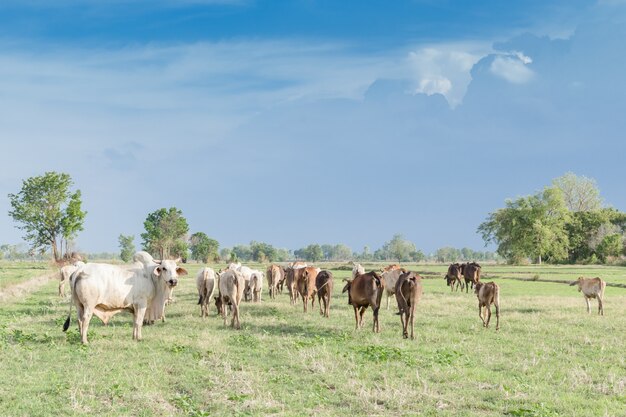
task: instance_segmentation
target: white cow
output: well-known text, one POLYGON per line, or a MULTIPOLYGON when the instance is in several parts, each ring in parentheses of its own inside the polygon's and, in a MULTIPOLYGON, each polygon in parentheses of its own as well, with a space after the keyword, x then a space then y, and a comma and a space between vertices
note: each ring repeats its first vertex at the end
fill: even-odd
POLYGON ((216 280, 216 275, 214 270, 208 267, 205 267, 199 271, 196 277, 196 283, 199 296, 198 304, 201 306, 201 317, 208 317, 209 313, 209 305, 215 288, 216 280))
POLYGON ((65 290, 64 292, 65 283, 69 281, 72 274, 78 269, 86 263, 81 261, 77 261, 71 264, 63 266, 60 270, 59 297, 65 297, 65 290))
POLYGON ((230 305, 232 308, 233 315, 231 323, 231 326, 237 329, 240 329, 239 313, 240 304, 243 294, 245 285, 243 275, 235 270, 227 270, 219 275, 219 296, 216 301, 217 306, 224 319, 224 325, 226 325, 226 307, 230 305))
MULTIPOLYGON (((87 336, 90 320, 94 314, 106 324, 112 316, 124 310, 132 312, 134 316, 133 339, 141 340, 142 336, 141 332, 144 318, 163 318, 165 303, 171 293, 171 289, 177 285, 179 276, 187 275, 187 271, 171 260, 155 261, 142 255, 141 259, 130 266, 121 266, 105 264, 86 264, 74 273, 71 278, 72 302, 76 305, 79 329, 82 343, 88 344, 87 336)), ((67 319, 63 327, 64 331, 69 327, 71 315, 71 303, 70 311, 67 319)))
POLYGON ((352 273, 352 277, 353 281, 354 279, 357 275, 361 275, 365 273, 365 270, 363 266, 358 263, 354 263, 353 266, 352 273))
POLYGON ((264 274, 257 270, 253 270, 249 283, 249 290, 252 294, 252 300, 255 302, 261 302, 261 296, 263 285, 264 278, 264 274))

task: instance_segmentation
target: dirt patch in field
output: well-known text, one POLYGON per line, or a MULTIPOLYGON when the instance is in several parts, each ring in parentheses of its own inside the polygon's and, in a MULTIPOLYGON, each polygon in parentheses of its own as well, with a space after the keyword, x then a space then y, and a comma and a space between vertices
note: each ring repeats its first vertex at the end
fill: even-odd
POLYGON ((33 278, 27 281, 0 290, 0 303, 6 302, 12 299, 24 296, 29 294, 33 292, 47 283, 51 279, 55 278, 58 274, 52 273, 33 278))

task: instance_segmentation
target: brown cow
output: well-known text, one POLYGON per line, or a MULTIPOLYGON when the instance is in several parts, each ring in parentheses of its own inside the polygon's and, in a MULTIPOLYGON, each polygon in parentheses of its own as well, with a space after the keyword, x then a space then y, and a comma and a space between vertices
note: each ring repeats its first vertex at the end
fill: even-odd
POLYGON ((294 305, 296 303, 298 298, 297 283, 301 276, 304 268, 299 268, 295 269, 290 267, 286 269, 286 277, 285 281, 286 285, 290 298, 290 304, 294 305))
POLYGON ((494 304, 496 309, 496 315, 497 319, 496 330, 499 330, 499 316, 500 312, 499 299, 499 286, 493 282, 485 283, 477 281, 474 287, 474 291, 477 296, 479 304, 479 316, 483 322, 484 327, 488 327, 491 316, 491 304, 494 304), (483 306, 486 311, 487 321, 483 318, 483 306))
POLYGON ((479 282, 481 273, 481 266, 475 262, 465 263, 461 265, 461 272, 464 277, 466 288, 466 293, 468 293, 470 284, 472 289, 474 288, 475 284, 479 282))
POLYGON ((325 317, 329 317, 330 306, 330 302, 333 288, 333 275, 330 271, 322 270, 317 274, 316 281, 316 286, 320 310, 320 314, 325 317), (322 301, 324 306, 322 311, 322 301))
POLYGON ((461 266, 458 262, 450 265, 446 274, 444 278, 447 282, 447 286, 451 286, 451 291, 456 291, 460 287, 462 292, 464 288, 462 277, 463 275, 461 271, 461 266))
POLYGON ((373 324, 373 331, 377 333, 380 332, 379 318, 378 317, 383 292, 385 288, 385 283, 383 278, 379 276, 376 272, 373 271, 368 273, 356 276, 353 280, 343 280, 347 282, 341 293, 348 291, 348 303, 353 306, 355 315, 356 329, 362 328, 363 324, 363 316, 367 307, 371 306, 373 310, 374 321, 373 324), (356 313, 360 309, 360 315, 356 313))
POLYGON ((278 265, 273 264, 268 267, 267 272, 268 289, 270 298, 275 299, 278 288, 279 282, 281 282, 283 278, 283 269, 278 265))
POLYGON ((587 278, 579 277, 578 280, 570 284, 570 286, 578 285, 578 291, 583 293, 586 302, 587 308, 587 312, 590 313, 590 298, 598 298, 598 314, 604 315, 603 312, 603 305, 604 291, 607 283, 598 277, 594 278, 587 278))
POLYGON ((299 293, 302 298, 304 306, 304 312, 308 312, 308 302, 310 298, 312 305, 310 306, 314 307, 315 295, 317 290, 316 285, 316 278, 320 269, 313 267, 308 267, 300 269, 301 272, 297 281, 297 288, 299 293))
POLYGON ((423 292, 421 280, 421 276, 413 272, 404 272, 399 278, 396 284, 396 289, 395 293, 399 309, 399 312, 403 329, 403 337, 408 339, 408 326, 410 321, 411 331, 411 339, 414 339, 414 324, 415 308, 421 297, 423 292))

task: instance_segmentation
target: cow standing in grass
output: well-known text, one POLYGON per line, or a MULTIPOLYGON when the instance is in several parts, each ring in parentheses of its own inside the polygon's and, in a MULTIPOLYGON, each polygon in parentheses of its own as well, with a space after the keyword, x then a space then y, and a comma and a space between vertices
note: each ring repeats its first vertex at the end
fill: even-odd
POLYGON ((464 288, 463 279, 463 274, 461 269, 461 265, 459 263, 455 263, 450 265, 446 274, 445 278, 447 285, 451 287, 451 292, 458 290, 459 286, 461 288, 461 292, 464 288))
POLYGON ((329 317, 330 307, 330 303, 333 287, 333 275, 330 271, 322 270, 317 274, 316 281, 316 286, 320 310, 320 314, 325 317, 329 317))
POLYGON ((226 307, 231 306, 233 315, 230 326, 240 330, 240 306, 243 295, 245 284, 244 276, 240 272, 231 269, 226 271, 219 275, 219 295, 216 301, 216 306, 223 316, 224 324, 225 326, 227 320, 226 307))
POLYGON ((466 293, 468 293, 470 285, 473 290, 474 286, 480 281, 481 271, 481 266, 475 262, 465 263, 461 265, 461 272, 464 277, 466 289, 466 293))
POLYGON ((603 311, 604 291, 607 283, 598 277, 594 278, 587 278, 579 277, 578 280, 570 284, 570 286, 578 285, 578 291, 583 293, 586 303, 587 307, 587 311, 590 315, 591 310, 590 307, 590 298, 597 298, 598 302, 598 314, 604 315, 603 311))
POLYGON ((423 292, 421 280, 421 276, 413 272, 403 272, 400 276, 396 284, 395 296, 398 304, 399 312, 403 329, 403 337, 408 339, 408 327, 410 322, 411 333, 410 334, 411 339, 414 339, 414 326, 415 308, 421 297, 423 292))
POLYGON ((72 305, 76 305, 79 329, 82 343, 88 344, 87 338, 88 330, 91 319, 94 314, 107 325, 112 316, 122 311, 130 311, 134 314, 133 339, 142 340, 142 326, 146 317, 157 319, 164 317, 165 304, 171 293, 171 289, 177 285, 179 276, 187 275, 187 271, 183 268, 177 266, 176 261, 169 260, 153 261, 149 254, 142 252, 143 258, 130 266, 121 266, 105 264, 91 263, 85 265, 72 274, 70 281, 72 290, 72 300, 68 317, 63 327, 64 332, 68 329, 70 322, 72 305))
POLYGON ((499 294, 499 286, 493 282, 485 283, 481 282, 477 282, 474 287, 474 291, 477 296, 478 300, 479 316, 483 322, 484 327, 488 327, 491 316, 491 304, 494 304, 496 311, 497 324, 496 325, 496 330, 500 329, 499 328, 500 303, 499 294), (485 310, 486 322, 483 316, 483 308, 485 310))
POLYGON ((198 303, 201 307, 201 317, 208 317, 209 313, 209 304, 215 288, 216 280, 216 275, 214 270, 206 266, 199 271, 196 277, 196 284, 199 297, 198 303))
POLYGON ((379 315, 379 311, 382 297, 385 287, 385 283, 383 278, 379 276, 376 272, 373 271, 365 274, 358 275, 352 280, 345 280, 346 284, 341 293, 348 292, 348 303, 353 306, 354 310, 356 325, 356 329, 362 328, 363 324, 363 316, 367 308, 371 306, 373 310, 373 331, 377 333, 380 332, 379 315))

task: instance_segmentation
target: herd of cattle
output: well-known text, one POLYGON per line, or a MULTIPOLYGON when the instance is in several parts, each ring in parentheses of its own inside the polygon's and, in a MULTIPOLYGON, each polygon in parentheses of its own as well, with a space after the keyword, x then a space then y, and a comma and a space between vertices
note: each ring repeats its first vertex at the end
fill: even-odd
MULTIPOLYGON (((165 319, 165 308, 180 277, 189 273, 177 264, 179 260, 156 260, 146 252, 136 252, 132 265, 117 265, 76 262, 62 267, 60 273, 59 295, 64 296, 64 284, 69 281, 71 289, 71 299, 68 317, 63 327, 64 332, 69 328, 72 306, 76 306, 78 325, 82 343, 88 343, 87 336, 90 320, 94 314, 106 324, 117 312, 130 311, 133 315, 133 338, 140 341, 142 325, 165 319)), ((255 270, 237 263, 231 263, 225 270, 215 271, 209 267, 201 268, 196 277, 201 317, 208 317, 211 301, 227 325, 227 316, 231 315, 231 326, 240 330, 240 307, 242 300, 260 302, 264 284, 267 280, 269 297, 274 299, 286 289, 292 306, 302 299, 304 312, 308 311, 309 301, 313 309, 317 297, 321 316, 329 317, 333 282, 332 272, 311 266, 303 262, 294 262, 287 266, 271 264, 266 271, 255 270)), ((351 279, 344 279, 343 293, 348 293, 348 303, 354 307, 356 329, 362 328, 364 314, 369 306, 373 311, 373 332, 381 332, 378 317, 383 294, 387 295, 387 309, 389 309, 389 298, 395 295, 402 326, 403 338, 413 337, 415 308, 422 295, 422 277, 397 265, 389 265, 381 271, 366 272, 362 266, 354 263, 351 279)), ((491 317, 491 304, 495 306, 498 331, 500 313, 499 286, 493 282, 480 282, 481 266, 474 262, 461 264, 455 263, 450 265, 444 278, 453 291, 472 288, 478 299, 479 315, 484 327, 488 327, 491 317)), ((598 314, 603 314, 603 297, 606 283, 599 278, 581 278, 573 283, 584 296, 590 313, 589 298, 597 298, 599 306, 598 314)))

